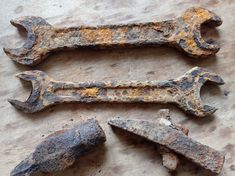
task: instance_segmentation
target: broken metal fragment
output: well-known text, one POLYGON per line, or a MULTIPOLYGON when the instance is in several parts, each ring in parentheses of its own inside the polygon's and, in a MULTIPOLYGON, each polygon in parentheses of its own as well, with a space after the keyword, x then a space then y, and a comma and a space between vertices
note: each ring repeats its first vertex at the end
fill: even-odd
POLYGON ((28 156, 28 157, 15 167, 15 169, 11 172, 10 176, 30 176, 39 173, 43 172, 50 173, 63 170, 68 167, 72 165, 78 158, 89 150, 106 141, 105 133, 96 120, 91 119, 85 122, 74 128, 67 130, 56 132, 50 135, 50 136, 37 146, 33 153, 28 156))
MULTIPOLYGON (((195 163, 212 172, 218 174, 221 172, 225 158, 223 154, 218 151, 200 143, 195 141, 189 137, 182 131, 170 121, 166 119, 161 119, 154 122, 143 120, 134 120, 130 119, 114 118, 109 121, 108 124, 113 126, 127 131, 143 137, 151 141, 161 145, 170 150, 178 154, 182 155, 195 163)), ((172 168, 174 171, 175 163, 169 163, 169 155, 163 157, 163 162, 168 168, 172 168), (164 163, 164 158, 166 161, 164 163)), ((173 161, 176 161, 173 154, 173 161)))
POLYGON ((47 57, 51 53, 60 50, 82 48, 104 49, 111 48, 121 48, 145 46, 152 46, 167 45, 178 49, 185 52, 188 55, 192 57, 205 57, 213 55, 218 52, 220 47, 211 39, 207 41, 204 40, 201 34, 201 24, 210 24, 210 26, 220 26, 222 22, 221 18, 214 13, 204 8, 198 7, 193 7, 184 12, 182 16, 172 20, 155 22, 119 25, 108 25, 92 27, 90 26, 82 26, 66 28, 60 28, 52 26, 44 19, 40 17, 29 16, 21 17, 11 21, 11 24, 17 27, 23 27, 27 32, 27 38, 26 42, 22 47, 14 49, 4 48, 5 53, 13 60, 21 64, 33 66, 39 63, 47 57))
POLYGON ((203 103, 200 97, 200 90, 203 84, 208 81, 219 85, 224 84, 224 82, 221 77, 204 69, 199 67, 195 67, 187 72, 182 76, 176 79, 164 81, 132 82, 77 82, 70 82, 56 81, 41 71, 36 70, 23 72, 16 76, 22 79, 22 80, 31 81, 32 85, 32 90, 28 99, 24 102, 13 99, 8 100, 14 107, 27 113, 33 113, 44 109, 49 106, 61 103, 69 102, 92 103, 90 102, 131 103, 171 103, 175 104, 188 113, 201 117, 212 114, 216 111, 216 108, 203 104, 203 103))

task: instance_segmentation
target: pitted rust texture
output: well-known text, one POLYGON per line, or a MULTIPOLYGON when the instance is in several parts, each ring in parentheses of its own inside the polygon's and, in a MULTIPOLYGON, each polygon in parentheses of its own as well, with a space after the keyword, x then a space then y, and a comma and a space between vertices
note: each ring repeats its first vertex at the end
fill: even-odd
MULTIPOLYGON (((189 137, 177 127, 170 121, 165 119, 161 119, 157 121, 153 122, 141 120, 133 120, 129 119, 113 118, 108 123, 113 126, 127 131, 143 137, 151 141, 163 146, 171 151, 184 156, 185 157, 190 160, 204 168, 216 174, 218 174, 221 172, 225 158, 223 154, 218 151, 200 143, 195 141, 189 137)), ((177 162, 174 153, 170 153, 174 155, 165 156, 165 158, 167 165, 174 169, 175 164, 174 162, 177 162), (173 159, 173 164, 168 162, 171 160, 170 156, 173 159)), ((163 158, 163 164, 164 162, 164 156, 163 158)))
POLYGON ((209 115, 215 112, 217 109, 208 105, 204 105, 200 97, 200 90, 203 84, 208 81, 219 85, 224 84, 224 82, 221 77, 204 69, 199 67, 195 67, 187 72, 182 76, 176 79, 166 81, 130 82, 80 82, 82 83, 55 81, 51 78, 41 71, 29 71, 23 72, 17 75, 21 79, 32 82, 32 90, 28 99, 24 102, 18 100, 10 99, 8 100, 12 105, 18 109, 28 113, 36 112, 42 110, 47 107, 56 104, 68 102, 77 102, 84 103, 99 102, 132 103, 140 102, 141 103, 171 103, 175 104, 188 113, 198 116, 204 116, 209 115))
POLYGON ((18 165, 15 168, 11 173, 11 176, 30 176, 39 173, 43 172, 50 173, 63 170, 70 166, 82 155, 91 149, 102 143, 106 141, 105 133, 96 120, 91 119, 85 122, 74 128, 67 130, 56 132, 47 137, 43 142, 38 145, 32 154, 31 154, 24 160, 18 165))
POLYGON ((26 43, 20 48, 14 49, 4 48, 5 53, 13 60, 19 63, 32 66, 38 64, 43 60, 51 53, 59 50, 81 48, 105 49, 110 48, 135 47, 140 46, 151 46, 166 45, 174 47, 184 52, 188 55, 194 57, 204 57, 214 55, 219 49, 219 47, 211 38, 208 42, 203 39, 201 35, 201 25, 209 23, 214 26, 218 26, 222 24, 221 18, 214 13, 204 8, 199 7, 197 8, 190 8, 180 17, 173 20, 135 24, 117 25, 109 25, 93 27, 87 27, 83 26, 66 28, 58 28, 54 27, 40 17, 32 17, 28 16, 19 18, 11 21, 12 25, 25 28, 28 33, 26 43))

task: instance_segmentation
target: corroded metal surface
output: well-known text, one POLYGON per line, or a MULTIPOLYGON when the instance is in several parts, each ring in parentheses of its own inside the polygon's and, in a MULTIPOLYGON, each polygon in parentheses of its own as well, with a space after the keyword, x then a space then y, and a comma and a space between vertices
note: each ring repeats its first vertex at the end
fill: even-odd
POLYGON ((30 16, 22 17, 11 21, 12 25, 25 28, 27 32, 27 42, 20 48, 14 49, 4 48, 5 53, 12 59, 17 62, 26 65, 35 65, 39 63, 47 57, 52 52, 65 49, 83 48, 85 47, 102 49, 141 46, 147 45, 148 46, 166 45, 174 47, 184 52, 188 55, 194 57, 204 57, 213 55, 219 50, 219 46, 211 39, 207 41, 204 40, 201 35, 201 24, 212 24, 210 25, 218 26, 222 24, 221 18, 209 10, 200 7, 188 9, 182 16, 172 20, 139 24, 116 25, 112 25, 92 27, 87 27, 83 26, 67 28, 56 28, 51 25, 42 18, 30 16))
POLYGON ((83 154, 89 150, 106 141, 105 133, 96 120, 91 119, 85 122, 74 128, 67 130, 63 131, 59 131, 52 134, 45 140, 37 146, 33 153, 31 154, 24 160, 18 165, 15 168, 11 173, 11 176, 30 176, 40 172, 45 172, 49 173, 62 170, 70 166, 83 154))
MULTIPOLYGON (((220 152, 207 146, 195 141, 189 137, 175 126, 172 122, 166 119, 161 119, 157 121, 153 122, 141 120, 135 120, 127 119, 115 118, 108 121, 109 125, 111 125, 141 136, 147 139, 163 146, 173 151, 178 154, 182 155, 189 159, 195 163, 214 173, 218 174, 221 172, 225 158, 223 154, 220 152)), ((167 157, 168 162, 171 160, 167 157)), ((164 163, 164 157, 163 160, 164 163)))
POLYGON ((160 82, 156 81, 140 82, 80 82, 82 83, 55 81, 51 78, 41 71, 29 71, 23 72, 17 75, 21 79, 32 82, 32 90, 28 99, 24 102, 13 99, 8 100, 12 105, 18 109, 28 113, 31 113, 39 111, 49 106, 56 104, 67 102, 81 102, 83 103, 100 102, 133 103, 138 102, 165 103, 173 103, 177 105, 186 112, 199 116, 204 116, 209 115, 215 112, 217 109, 208 105, 204 105, 200 97, 200 90, 203 84, 207 81, 220 85, 225 83, 224 82, 221 77, 204 69, 199 67, 195 67, 187 72, 182 76, 176 79, 160 82))

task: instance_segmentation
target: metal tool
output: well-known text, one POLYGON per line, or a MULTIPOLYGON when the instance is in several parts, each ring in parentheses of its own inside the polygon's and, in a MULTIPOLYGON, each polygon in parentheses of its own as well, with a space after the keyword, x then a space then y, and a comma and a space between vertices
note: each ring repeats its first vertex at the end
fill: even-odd
POLYGON ((43 142, 38 145, 32 154, 31 154, 24 160, 18 165, 15 168, 10 175, 13 176, 29 176, 37 174, 35 173, 45 172, 50 173, 63 170, 68 167, 72 165, 79 157, 91 149, 102 143, 106 141, 105 133, 96 120, 91 119, 85 122, 74 128, 68 130, 55 132, 46 138, 43 142))
POLYGON ((17 27, 23 27, 27 32, 27 39, 25 44, 20 48, 14 49, 4 48, 5 53, 13 60, 19 63, 32 66, 38 64, 48 56, 52 52, 65 49, 86 48, 98 49, 115 48, 120 48, 144 46, 151 46, 166 45, 174 47, 184 52, 188 55, 194 57, 204 57, 213 55, 219 50, 219 46, 211 39, 206 42, 201 35, 201 24, 210 24, 214 26, 218 26, 222 24, 221 18, 214 13, 206 9, 200 7, 188 9, 182 16, 172 20, 157 22, 141 23, 137 24, 115 25, 108 25, 92 27, 90 26, 84 26, 65 28, 58 28, 54 27, 47 22, 43 18, 31 16, 21 17, 15 20, 11 20, 11 24, 17 27))
POLYGON ((12 105, 18 109, 28 113, 31 113, 39 111, 49 106, 61 103, 70 102, 79 102, 84 103, 101 102, 132 103, 140 102, 157 103, 173 103, 177 105, 186 112, 199 116, 204 116, 209 115, 215 112, 217 109, 208 105, 204 105, 200 97, 200 89, 205 82, 208 81, 218 84, 225 84, 221 77, 204 69, 199 67, 195 67, 187 72, 182 76, 177 79, 159 82, 155 81, 141 82, 80 82, 81 83, 56 81, 51 78, 41 71, 29 71, 23 72, 17 75, 21 79, 32 82, 32 90, 28 99, 24 102, 13 99, 8 100, 12 105))
MULTIPOLYGON (((179 165, 179 160, 178 155, 174 152, 170 150, 167 147, 160 145, 158 146, 158 150, 162 157, 162 162, 163 166, 170 170, 170 171, 174 171, 176 170, 178 165, 179 165)), ((154 116, 158 117, 158 119, 160 123, 166 123, 168 124, 171 120, 170 116, 170 112, 169 109, 162 109, 158 111, 158 113, 154 116)), ((185 127, 179 124, 174 124, 175 129, 176 129, 182 132, 186 135, 188 135, 189 130, 185 127)))
POLYGON ((162 118, 153 122, 148 121, 144 120, 137 120, 127 119, 115 118, 108 121, 109 125, 122 129, 140 136, 165 147, 175 153, 182 155, 195 163, 212 172, 218 174, 221 172, 225 158, 223 154, 220 152, 207 146, 195 141, 189 137, 175 126, 171 121, 162 118))

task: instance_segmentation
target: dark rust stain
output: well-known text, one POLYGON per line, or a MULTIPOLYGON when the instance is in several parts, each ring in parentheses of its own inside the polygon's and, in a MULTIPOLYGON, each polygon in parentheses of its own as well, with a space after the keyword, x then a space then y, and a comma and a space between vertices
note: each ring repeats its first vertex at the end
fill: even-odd
POLYGON ((18 14, 22 12, 24 8, 24 7, 20 5, 21 6, 19 6, 13 11, 17 14, 18 14))
POLYGON ((27 71, 16 75, 20 78, 27 81, 31 81, 33 88, 29 97, 25 102, 9 99, 9 102, 18 109, 28 113, 36 112, 44 109, 45 108, 56 104, 68 102, 79 102, 84 103, 99 102, 122 103, 171 103, 175 104, 188 113, 195 115, 200 117, 213 114, 217 109, 208 105, 204 105, 200 97, 200 90, 203 84, 207 81, 209 81, 219 85, 224 84, 224 82, 221 77, 204 69, 199 67, 195 67, 187 72, 182 76, 173 80, 164 81, 130 82, 118 82, 114 81, 108 82, 85 82, 81 83, 56 81, 48 76, 44 72, 35 70, 33 71, 27 71))
MULTIPOLYGON (((161 118, 155 121, 136 120, 130 119, 115 118, 108 121, 109 125, 122 129, 140 136, 163 146, 170 151, 182 155, 195 163, 208 170, 218 175, 221 171, 224 163, 225 158, 223 154, 218 151, 200 143, 195 141, 187 136, 188 130, 184 127, 180 125, 175 125, 169 120, 165 118, 161 118)), ((172 167, 168 164, 169 168, 176 169, 174 162, 172 167)), ((167 157, 171 162, 171 158, 175 159, 173 153, 172 157, 167 157)), ((166 165, 169 162, 165 162, 166 165)))
POLYGON ((74 163, 78 158, 89 150, 96 147, 97 145, 102 143, 106 141, 105 133, 99 125, 97 121, 93 119, 91 119, 83 123, 78 126, 68 130, 63 130, 52 134, 48 137, 41 143, 37 146, 33 153, 29 155, 26 159, 19 163, 11 173, 10 176, 25 176, 25 175, 29 176, 34 175, 41 172, 46 173, 50 173, 63 170, 68 167, 74 164, 74 163))
POLYGON ((200 29, 202 24, 206 23, 215 26, 220 26, 222 22, 221 18, 214 13, 204 8, 198 7, 187 9, 181 17, 166 21, 119 25, 109 25, 90 27, 92 26, 82 26, 66 28, 57 28, 51 25, 44 19, 40 17, 26 16, 11 21, 12 25, 25 28, 28 33, 26 43, 20 48, 14 49, 4 48, 5 53, 13 60, 21 64, 33 66, 39 63, 47 57, 52 52, 67 49, 85 48, 98 49, 121 48, 145 46, 152 46, 167 45, 176 48, 192 57, 205 57, 213 55, 218 52, 220 47, 214 42, 208 42, 203 39, 200 29))

